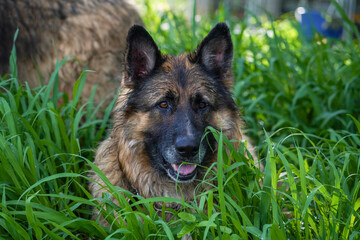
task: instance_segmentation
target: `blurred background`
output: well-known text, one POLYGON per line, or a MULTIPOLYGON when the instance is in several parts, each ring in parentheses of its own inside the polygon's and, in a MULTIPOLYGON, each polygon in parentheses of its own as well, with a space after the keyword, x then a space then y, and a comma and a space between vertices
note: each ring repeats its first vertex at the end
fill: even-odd
MULTIPOLYGON (((250 19, 254 16, 259 17, 266 16, 272 20, 279 19, 283 17, 295 17, 306 33, 308 37, 312 36, 314 27, 318 32, 325 36, 329 36, 337 38, 341 37, 343 32, 342 25, 342 18, 332 2, 335 2, 342 8, 349 19, 354 22, 359 30, 360 24, 360 0, 271 0, 185 0, 170 0, 166 1, 152 1, 151 6, 160 11, 168 10, 178 12, 182 12, 190 21, 194 13, 192 9, 196 9, 195 16, 198 22, 203 18, 217 14, 218 10, 222 7, 226 8, 231 15, 240 19, 248 19, 252 23, 250 19)), ((144 8, 144 0, 137 0, 138 6, 144 8)))
MULTIPOLYGON (((332 5, 330 0, 227 0, 223 1, 217 0, 199 0, 197 10, 199 14, 204 14, 211 13, 217 10, 220 3, 223 2, 231 7, 232 13, 240 17, 245 17, 247 14, 245 10, 247 8, 252 12, 257 15, 261 15, 267 12, 271 14, 274 18, 279 18, 283 13, 293 12, 299 7, 303 7, 326 13, 326 12, 330 15, 334 15, 334 9, 332 5)), ((357 0, 339 0, 335 2, 337 2, 342 6, 347 13, 349 17, 354 18, 357 13, 359 17, 360 8, 357 0)), ((191 0, 188 2, 192 2, 191 0)))

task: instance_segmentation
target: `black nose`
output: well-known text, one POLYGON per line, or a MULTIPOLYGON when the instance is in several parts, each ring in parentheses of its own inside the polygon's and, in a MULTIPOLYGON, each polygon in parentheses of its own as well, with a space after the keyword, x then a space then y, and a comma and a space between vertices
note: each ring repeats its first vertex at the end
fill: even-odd
POLYGON ((175 142, 175 147, 177 151, 181 156, 186 157, 191 157, 196 155, 198 151, 199 147, 199 143, 198 142, 194 137, 188 136, 182 136, 177 138, 175 142))

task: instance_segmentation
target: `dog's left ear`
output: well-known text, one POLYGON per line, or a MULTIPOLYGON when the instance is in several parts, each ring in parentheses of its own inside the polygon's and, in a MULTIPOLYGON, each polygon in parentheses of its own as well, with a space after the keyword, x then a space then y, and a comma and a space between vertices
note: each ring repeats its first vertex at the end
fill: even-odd
POLYGON ((231 38, 230 31, 228 27, 225 23, 218 23, 209 33, 198 46, 196 51, 188 56, 191 62, 199 64, 205 68, 205 70, 214 75, 219 79, 223 79, 223 78, 231 66, 233 54, 233 46, 231 38))

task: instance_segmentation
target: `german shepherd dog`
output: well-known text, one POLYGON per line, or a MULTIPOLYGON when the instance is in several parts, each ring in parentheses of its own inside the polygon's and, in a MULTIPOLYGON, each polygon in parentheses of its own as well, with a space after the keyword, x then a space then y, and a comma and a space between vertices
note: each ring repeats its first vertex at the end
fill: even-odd
MULTIPOLYGON (((195 189, 198 184, 198 180, 203 178, 207 167, 217 159, 215 138, 209 134, 203 139, 204 133, 208 125, 223 132, 230 139, 234 139, 239 142, 247 139, 242 130, 243 123, 230 91, 233 81, 231 69, 233 52, 233 46, 229 29, 225 23, 218 23, 202 41, 194 52, 177 56, 162 55, 153 39, 143 27, 135 25, 129 31, 127 39, 126 66, 121 84, 122 88, 113 111, 113 127, 108 138, 102 142, 96 151, 95 164, 106 176, 114 186, 118 186, 130 191, 135 192, 146 198, 164 196, 179 198, 188 201, 193 199, 195 189), (177 190, 176 186, 181 187, 181 194, 177 190)), ((89 184, 92 195, 97 198, 106 190, 102 187, 103 183, 98 175, 91 172, 90 176, 94 181, 89 184)))

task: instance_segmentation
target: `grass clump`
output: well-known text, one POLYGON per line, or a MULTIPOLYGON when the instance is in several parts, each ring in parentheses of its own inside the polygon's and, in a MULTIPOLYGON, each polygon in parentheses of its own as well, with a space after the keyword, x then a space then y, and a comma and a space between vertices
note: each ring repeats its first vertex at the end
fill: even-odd
MULTIPOLYGON (((66 95, 57 91, 58 79, 57 73, 65 60, 58 63, 47 85, 34 89, 30 89, 27 84, 20 85, 17 78, 15 48, 13 48, 11 58, 11 74, 0 78, 0 184, 1 188, 0 237, 8 236, 14 239, 21 239, 40 238, 44 236, 60 238, 66 236, 73 236, 72 230, 87 228, 80 222, 85 221, 91 213, 88 206, 94 204, 88 199, 89 195, 86 189, 86 175, 87 167, 84 158, 93 158, 92 148, 100 139, 106 127, 106 120, 109 116, 110 107, 105 114, 105 122, 96 119, 96 110, 92 103, 92 99, 80 107, 80 97, 87 73, 83 73, 77 81, 74 88, 74 99, 69 102, 66 95), (62 105, 58 106, 58 99, 63 101, 62 105), (85 217, 77 219, 77 215, 85 217), (70 225, 71 229, 65 229, 70 225)), ((91 223, 92 228, 99 228, 95 223, 91 223)))
MULTIPOLYGON (((345 41, 319 37, 310 41, 303 39, 296 23, 288 19, 271 22, 257 20, 255 28, 246 22, 228 16, 225 4, 217 16, 207 19, 203 18, 201 24, 193 20, 188 24, 183 15, 171 12, 158 13, 146 0, 144 22, 162 50, 171 54, 192 50, 216 22, 226 20, 231 28, 234 45, 234 98, 241 108, 249 128, 248 132, 257 143, 259 158, 264 166, 264 171, 260 171, 254 161, 245 158, 246 143, 241 143, 239 149, 235 149, 229 140, 214 128, 208 128, 208 134, 213 134, 218 142, 218 161, 209 168, 208 177, 202 183, 211 186, 207 191, 194 193, 194 201, 186 203, 180 200, 165 197, 146 199, 112 185, 92 163, 94 154, 92 150, 106 134, 105 130, 110 123, 109 118, 111 105, 105 110, 105 119, 98 119, 96 113, 100 107, 93 105, 92 96, 85 104, 81 99, 81 93, 88 71, 84 71, 75 85, 72 100, 57 90, 58 80, 57 73, 66 60, 58 62, 48 84, 31 90, 26 83, 20 84, 17 78, 15 47, 10 58, 10 74, 0 77, 0 239, 7 239, 112 239, 178 239, 189 234, 194 239, 358 239, 360 234, 360 149, 360 76, 360 65, 358 39, 349 38, 345 41), (98 199, 92 199, 86 187, 88 169, 92 169, 101 176, 109 193, 98 199), (158 214, 155 202, 176 202, 183 205, 180 209, 161 209, 162 214, 158 214), (94 207, 107 219, 111 227, 103 227, 91 218, 94 207), (173 218, 169 221, 165 221, 165 211, 172 212, 173 218), (111 200, 111 196, 121 203, 121 208, 111 200), (166 23, 170 28, 161 28, 166 23)), ((357 35, 350 21, 345 21, 349 35, 357 35)))

